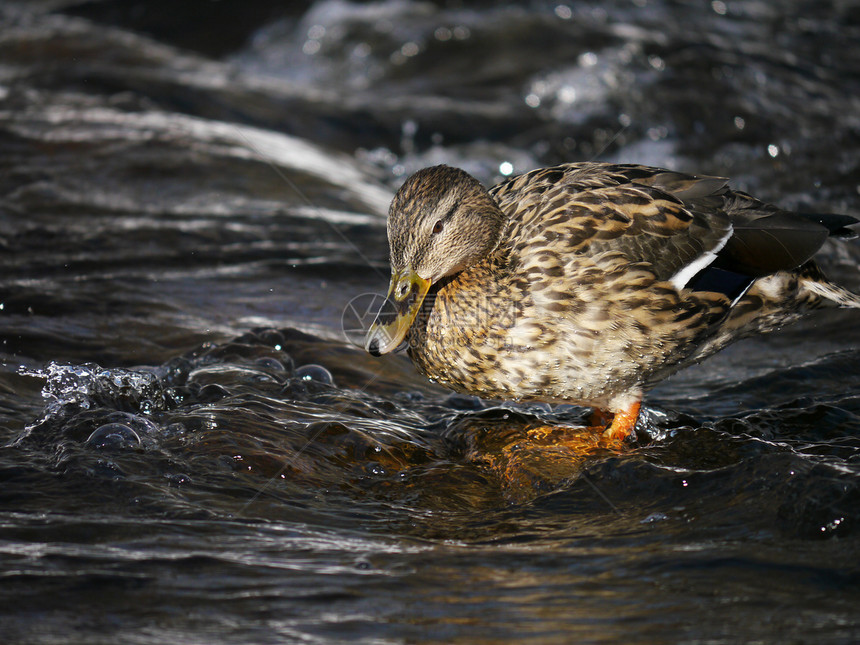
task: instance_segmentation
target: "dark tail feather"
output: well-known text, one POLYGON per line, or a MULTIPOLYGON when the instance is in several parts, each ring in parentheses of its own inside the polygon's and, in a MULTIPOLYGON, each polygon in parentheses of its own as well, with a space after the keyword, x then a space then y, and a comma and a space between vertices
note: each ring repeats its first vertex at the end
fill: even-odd
POLYGON ((846 227, 859 222, 852 216, 833 214, 799 214, 776 210, 762 215, 760 210, 737 217, 732 223, 734 232, 718 255, 712 266, 718 268, 755 277, 761 277, 783 270, 792 270, 809 260, 819 249, 828 237, 851 237, 857 233, 846 227))
POLYGON ((852 216, 836 214, 800 213, 805 219, 813 221, 824 226, 828 229, 830 236, 845 239, 850 239, 858 236, 858 231, 846 227, 857 224, 860 220, 852 216))

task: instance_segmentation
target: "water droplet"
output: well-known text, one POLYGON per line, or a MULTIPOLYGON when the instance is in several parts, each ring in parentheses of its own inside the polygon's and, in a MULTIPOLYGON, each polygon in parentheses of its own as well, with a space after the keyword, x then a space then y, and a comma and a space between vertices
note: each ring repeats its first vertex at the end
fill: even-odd
POLYGON ((463 40, 467 39, 471 36, 471 32, 469 28, 461 25, 454 28, 453 33, 454 38, 458 40, 463 40))
POLYGON ((665 126, 658 126, 647 129, 647 136, 653 141, 658 141, 667 137, 668 135, 668 128, 665 126))
POLYGON ((401 47, 400 52, 406 57, 413 57, 419 53, 420 49, 417 43, 413 42, 407 42, 401 47))
POLYGON ((773 158, 777 157, 779 153, 779 149, 777 145, 773 144, 769 144, 767 148, 768 154, 773 158))
POLYGON ((592 52, 586 52, 579 55, 578 60, 579 65, 586 67, 592 67, 597 64, 598 58, 596 54, 592 52))
POLYGON ((651 67, 656 70, 661 71, 665 69, 665 62, 660 56, 656 55, 652 55, 648 57, 648 61, 651 67))
POLYGON ((352 55, 356 58, 366 58, 372 53, 372 49, 369 43, 361 42, 356 45, 353 49, 352 55))
POLYGON ((410 119, 403 122, 401 127, 403 136, 410 137, 414 137, 418 130, 418 122, 414 120, 410 119))
POLYGON ((434 37, 438 40, 443 42, 450 40, 453 34, 449 28, 445 27, 438 27, 434 32, 434 37))
POLYGON ((510 176, 513 171, 513 165, 509 162, 504 160, 499 166, 499 171, 502 175, 506 176, 510 176))
POLYGON ((564 20, 568 20, 572 17, 572 13, 571 8, 566 5, 557 5, 554 10, 555 14, 560 18, 564 20))

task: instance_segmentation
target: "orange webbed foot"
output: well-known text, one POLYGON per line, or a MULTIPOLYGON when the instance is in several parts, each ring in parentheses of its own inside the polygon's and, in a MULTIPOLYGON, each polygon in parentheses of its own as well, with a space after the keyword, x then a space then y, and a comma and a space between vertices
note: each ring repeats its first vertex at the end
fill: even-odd
POLYGON ((620 410, 615 413, 610 424, 603 433, 602 438, 612 444, 620 444, 633 433, 638 419, 641 407, 641 401, 635 401, 625 409, 620 410))

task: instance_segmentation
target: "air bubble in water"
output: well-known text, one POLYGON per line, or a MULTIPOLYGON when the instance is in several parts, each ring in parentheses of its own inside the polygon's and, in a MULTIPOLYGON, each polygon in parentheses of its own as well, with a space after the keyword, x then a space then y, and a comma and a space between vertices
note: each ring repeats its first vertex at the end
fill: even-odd
POLYGON ((117 423, 109 423, 98 428, 90 435, 86 441, 86 445, 100 449, 122 449, 135 448, 140 446, 141 442, 140 436, 131 428, 125 424, 117 423))
POLYGON ((296 369, 295 376, 303 381, 313 381, 329 385, 334 385, 334 379, 330 372, 325 368, 319 365, 313 364, 307 364, 296 369))

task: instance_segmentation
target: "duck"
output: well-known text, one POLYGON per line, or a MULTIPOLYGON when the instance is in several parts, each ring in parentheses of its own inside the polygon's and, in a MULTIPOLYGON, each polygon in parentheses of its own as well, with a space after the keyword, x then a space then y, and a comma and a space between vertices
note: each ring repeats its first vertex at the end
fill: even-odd
POLYGON ((850 237, 857 217, 831 214, 803 214, 787 211, 729 187, 727 178, 691 174, 635 164, 583 162, 536 169, 507 179, 489 189, 464 170, 446 165, 424 168, 409 176, 393 197, 386 222, 392 272, 386 300, 366 334, 365 350, 376 357, 405 346, 413 365, 426 377, 453 391, 486 399, 570 404, 591 408, 593 428, 613 444, 623 444, 634 433, 645 393, 671 374, 707 358, 736 340, 776 330, 814 309, 830 307, 860 308, 860 296, 828 280, 812 258, 829 237, 850 237))

